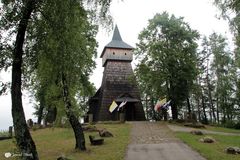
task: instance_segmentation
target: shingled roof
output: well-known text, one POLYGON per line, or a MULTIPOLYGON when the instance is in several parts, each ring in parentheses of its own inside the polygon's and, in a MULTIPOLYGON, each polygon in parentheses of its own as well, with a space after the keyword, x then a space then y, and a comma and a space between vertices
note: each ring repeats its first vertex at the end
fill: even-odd
POLYGON ((102 58, 102 57, 104 53, 106 48, 114 48, 129 49, 133 49, 133 47, 124 42, 122 39, 119 31, 117 26, 116 24, 114 31, 112 39, 112 41, 107 44, 104 48, 102 52, 100 57, 102 58))

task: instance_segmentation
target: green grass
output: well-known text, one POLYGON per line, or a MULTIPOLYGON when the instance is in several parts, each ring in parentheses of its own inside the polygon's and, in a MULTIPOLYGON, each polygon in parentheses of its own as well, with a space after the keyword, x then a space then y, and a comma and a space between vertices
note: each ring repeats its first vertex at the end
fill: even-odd
MULTIPOLYGON (((115 136, 108 138, 104 138, 104 144, 101 146, 94 146, 90 145, 90 142, 88 136, 91 135, 98 135, 98 132, 85 132, 85 136, 87 151, 79 151, 74 149, 75 143, 74 135, 72 129, 68 128, 52 128, 42 129, 35 131, 31 132, 34 140, 37 147, 38 153, 41 160, 53 160, 62 155, 73 160, 97 160, 95 159, 104 160, 123 160, 124 156, 125 150, 129 142, 129 138, 130 126, 129 124, 96 124, 97 128, 105 128, 111 132, 115 136)), ((1 155, 2 156, 5 152, 14 151, 15 146, 12 140, 5 140, 0 142, 0 159, 2 159, 1 155)))
POLYGON ((213 126, 205 125, 206 129, 208 130, 221 132, 234 133, 239 133, 240 135, 240 129, 234 129, 222 127, 213 126))
POLYGON ((235 146, 240 147, 240 138, 239 136, 235 136, 215 135, 208 135, 216 140, 216 142, 211 144, 205 143, 200 142, 199 139, 207 135, 201 136, 193 135, 189 133, 177 132, 176 133, 176 137, 180 138, 181 140, 190 146, 201 154, 209 160, 238 160, 240 159, 240 155, 235 155, 227 154, 224 150, 227 148, 225 147, 235 146))
MULTIPOLYGON (((239 133, 240 135, 240 129, 234 129, 222 127, 217 126, 205 125, 203 125, 207 128, 198 128, 202 130, 207 130, 220 132, 233 133, 239 133)), ((181 126, 185 127, 184 124, 186 123, 182 123, 172 122, 168 124, 173 125, 181 126)), ((197 127, 196 129, 198 129, 197 127)))

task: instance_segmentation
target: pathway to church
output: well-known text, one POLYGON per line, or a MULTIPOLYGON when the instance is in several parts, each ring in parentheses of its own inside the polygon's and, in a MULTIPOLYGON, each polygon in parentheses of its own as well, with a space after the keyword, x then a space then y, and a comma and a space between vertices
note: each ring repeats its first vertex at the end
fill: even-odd
POLYGON ((193 150, 181 141, 179 139, 175 138, 172 132, 164 123, 158 122, 148 122, 144 121, 146 122, 128 122, 132 124, 131 137, 131 142, 128 146, 127 151, 125 158, 125 160, 207 160, 200 155, 200 154, 193 150))

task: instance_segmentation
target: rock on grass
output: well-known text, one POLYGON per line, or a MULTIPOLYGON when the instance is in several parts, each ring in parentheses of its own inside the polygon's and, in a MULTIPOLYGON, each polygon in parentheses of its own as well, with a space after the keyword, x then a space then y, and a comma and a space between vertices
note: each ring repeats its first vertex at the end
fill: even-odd
POLYGON ((192 130, 190 133, 194 135, 203 135, 203 132, 199 130, 192 130))
POLYGON ((225 149, 226 153, 231 154, 240 154, 240 148, 238 147, 228 147, 225 149))
POLYGON ((200 142, 207 143, 214 143, 215 141, 216 140, 211 137, 204 137, 200 139, 200 142))

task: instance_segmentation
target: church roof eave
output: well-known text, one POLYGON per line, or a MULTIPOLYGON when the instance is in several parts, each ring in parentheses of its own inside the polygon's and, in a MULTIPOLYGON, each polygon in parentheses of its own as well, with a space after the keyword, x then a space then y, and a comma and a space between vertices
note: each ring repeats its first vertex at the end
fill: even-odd
POLYGON ((106 48, 110 48, 123 49, 131 50, 134 49, 133 47, 123 41, 122 39, 119 31, 117 26, 116 24, 113 35, 111 42, 108 43, 104 48, 101 54, 100 58, 102 58, 103 55, 106 49, 106 48))

